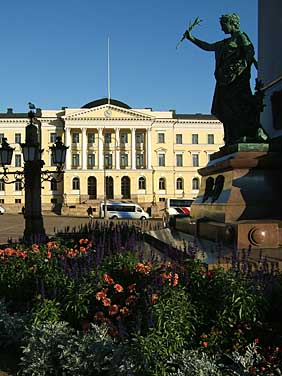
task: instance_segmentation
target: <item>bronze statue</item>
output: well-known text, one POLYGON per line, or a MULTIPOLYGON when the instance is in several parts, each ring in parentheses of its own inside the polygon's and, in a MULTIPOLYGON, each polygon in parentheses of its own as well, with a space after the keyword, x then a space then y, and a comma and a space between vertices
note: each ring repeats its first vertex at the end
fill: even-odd
POLYGON ((240 142, 261 142, 260 135, 259 112, 256 98, 252 93, 250 85, 251 71, 252 63, 257 69, 257 63, 254 56, 254 47, 247 34, 240 30, 240 17, 235 13, 231 14, 223 15, 220 19, 221 28, 225 34, 230 34, 230 37, 214 43, 210 43, 197 39, 191 34, 192 28, 188 29, 183 36, 202 49, 206 51, 215 51, 215 73, 216 83, 211 112, 223 123, 224 129, 224 139, 226 146, 240 142))

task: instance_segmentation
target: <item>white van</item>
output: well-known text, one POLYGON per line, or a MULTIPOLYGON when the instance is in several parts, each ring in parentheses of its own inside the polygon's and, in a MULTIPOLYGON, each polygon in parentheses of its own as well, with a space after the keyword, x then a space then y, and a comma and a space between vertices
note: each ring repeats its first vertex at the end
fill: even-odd
POLYGON ((189 217, 190 215, 191 206, 194 200, 193 199, 181 198, 167 198, 166 201, 165 207, 163 215, 163 223, 164 227, 169 227, 171 223, 174 219, 176 217, 189 217))
MULTIPOLYGON (((136 219, 145 220, 149 218, 149 214, 142 209, 138 204, 131 203, 115 202, 107 202, 106 207, 107 213, 107 217, 110 219, 119 219, 117 218, 126 219, 136 219)), ((104 208, 104 203, 103 201, 100 205, 100 217, 103 218, 105 217, 104 208)))

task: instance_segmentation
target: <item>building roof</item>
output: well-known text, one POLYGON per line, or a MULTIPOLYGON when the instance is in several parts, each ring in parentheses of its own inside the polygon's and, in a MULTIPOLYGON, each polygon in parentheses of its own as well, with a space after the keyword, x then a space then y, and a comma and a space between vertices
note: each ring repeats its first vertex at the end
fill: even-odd
POLYGON ((202 114, 198 113, 194 114, 180 114, 174 113, 173 116, 173 118, 181 119, 185 119, 202 120, 218 120, 214 115, 208 114, 202 114))
MULTIPOLYGON (((95 100, 84 105, 80 108, 86 109, 87 107, 88 109, 96 107, 103 105, 108 104, 109 101, 108 98, 100 98, 102 99, 95 100)), ((114 99, 110 99, 110 104, 127 109, 131 109, 131 107, 126 104, 125 103, 114 99)))

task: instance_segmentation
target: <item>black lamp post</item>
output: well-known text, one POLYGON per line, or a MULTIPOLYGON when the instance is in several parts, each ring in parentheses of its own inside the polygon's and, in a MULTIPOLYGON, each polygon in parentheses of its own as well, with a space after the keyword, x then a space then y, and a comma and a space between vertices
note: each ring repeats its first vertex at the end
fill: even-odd
POLYGON ((63 175, 63 166, 65 162, 66 154, 68 147, 64 146, 59 136, 54 146, 50 147, 52 154, 52 161, 58 168, 54 171, 42 171, 44 161, 40 158, 43 151, 40 146, 38 131, 37 126, 33 124, 34 112, 30 111, 28 115, 31 122, 26 126, 25 143, 21 144, 24 161, 24 167, 23 171, 9 172, 6 166, 11 164, 12 156, 14 149, 9 146, 6 139, 2 139, 2 144, 0 150, 0 163, 4 170, 3 178, 5 183, 9 184, 18 181, 24 180, 25 194, 25 228, 23 236, 24 242, 29 244, 34 243, 43 243, 47 238, 43 223, 41 196, 41 185, 42 181, 51 181, 56 173, 58 182, 63 175), (15 180, 10 181, 9 177, 10 173, 14 175, 15 180))

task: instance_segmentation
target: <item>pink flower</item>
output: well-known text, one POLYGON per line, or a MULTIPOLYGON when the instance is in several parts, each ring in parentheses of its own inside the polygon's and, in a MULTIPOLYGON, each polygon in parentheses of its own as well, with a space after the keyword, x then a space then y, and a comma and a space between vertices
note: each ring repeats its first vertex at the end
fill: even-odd
POLYGON ((114 287, 116 291, 120 293, 121 292, 124 290, 123 286, 119 284, 115 284, 114 287))
POLYGON ((109 315, 113 316, 117 314, 119 311, 118 305, 114 304, 115 305, 110 306, 109 311, 109 315))
POLYGON ((114 282, 113 278, 108 274, 106 273, 103 274, 103 279, 106 283, 111 284, 115 283, 114 282))
POLYGON ((102 299, 102 302, 104 306, 110 306, 111 304, 111 300, 109 298, 106 298, 102 299))

